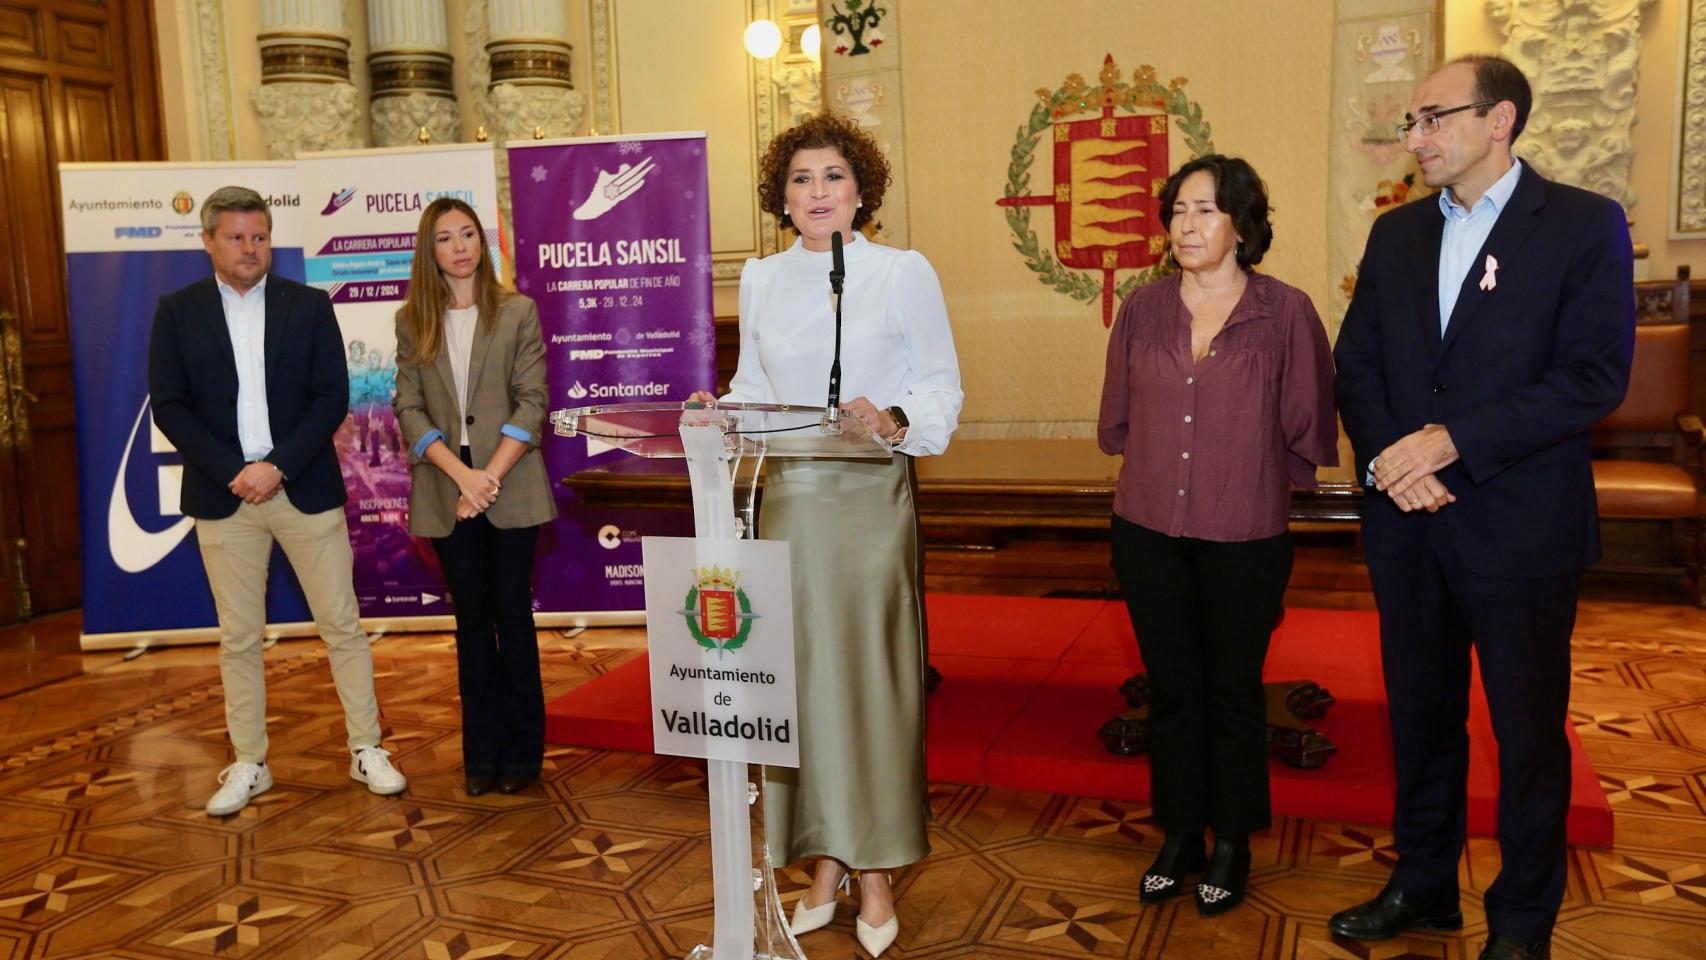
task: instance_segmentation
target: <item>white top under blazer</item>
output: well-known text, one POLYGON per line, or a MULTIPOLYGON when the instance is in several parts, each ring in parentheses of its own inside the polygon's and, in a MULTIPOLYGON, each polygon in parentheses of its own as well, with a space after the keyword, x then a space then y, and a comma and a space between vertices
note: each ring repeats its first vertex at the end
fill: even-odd
MULTIPOLYGON (((964 397, 951 329, 939 280, 923 254, 876 244, 858 235, 843 248, 846 274, 842 307, 842 402, 864 395, 880 409, 899 405, 911 424, 897 450, 913 456, 942 454, 956 428, 964 397)), ((807 251, 798 238, 789 249, 763 259, 748 259, 742 272, 739 298, 740 342, 738 363, 726 401, 822 406, 826 399, 835 338, 833 300, 828 279, 832 253, 807 251)))

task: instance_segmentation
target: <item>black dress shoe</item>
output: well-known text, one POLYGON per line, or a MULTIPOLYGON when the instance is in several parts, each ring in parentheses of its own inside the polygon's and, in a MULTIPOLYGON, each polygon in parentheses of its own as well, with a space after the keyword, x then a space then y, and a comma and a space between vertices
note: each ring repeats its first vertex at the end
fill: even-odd
POLYGON ((1376 898, 1333 915, 1327 924, 1334 934, 1360 940, 1381 940, 1391 938, 1408 929, 1441 930, 1456 930, 1462 927, 1462 916, 1455 891, 1450 894, 1422 898, 1407 894, 1389 883, 1376 898))
POLYGON ((1213 857, 1205 874, 1196 889, 1196 903, 1201 917, 1212 917, 1230 910, 1241 902, 1245 894, 1251 865, 1251 855, 1247 840, 1217 839, 1213 857))
POLYGON ((1140 901, 1145 904, 1157 903, 1186 892, 1187 886, 1183 881, 1187 875, 1200 873, 1208 866, 1202 832, 1186 834, 1168 834, 1159 854, 1143 876, 1141 884, 1140 901))
POLYGON ((1498 935, 1493 935, 1479 956, 1479 960, 1550 960, 1550 939, 1534 943, 1529 943, 1498 935))
POLYGON ((494 786, 494 777, 470 775, 466 777, 465 786, 466 794, 471 797, 481 796, 489 791, 494 786))
POLYGON ((496 788, 500 793, 508 795, 517 793, 528 787, 533 781, 533 777, 501 777, 496 782, 496 788))

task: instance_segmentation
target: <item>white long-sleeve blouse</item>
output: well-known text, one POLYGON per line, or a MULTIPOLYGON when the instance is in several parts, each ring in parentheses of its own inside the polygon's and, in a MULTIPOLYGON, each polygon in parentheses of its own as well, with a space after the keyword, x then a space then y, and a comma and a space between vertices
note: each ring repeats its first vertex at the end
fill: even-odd
MULTIPOLYGON (((842 311, 842 401, 865 396, 880 409, 899 405, 911 423, 897 451, 917 456, 943 453, 957 424, 964 397, 957 358, 943 294, 935 272, 922 254, 875 244, 857 234, 844 250, 846 273, 842 311)), ((832 254, 807 251, 797 238, 790 249, 763 259, 748 259, 742 274, 739 299, 740 339, 738 366, 724 401, 822 406, 827 396, 828 377, 834 354, 834 311, 828 279, 832 254)))

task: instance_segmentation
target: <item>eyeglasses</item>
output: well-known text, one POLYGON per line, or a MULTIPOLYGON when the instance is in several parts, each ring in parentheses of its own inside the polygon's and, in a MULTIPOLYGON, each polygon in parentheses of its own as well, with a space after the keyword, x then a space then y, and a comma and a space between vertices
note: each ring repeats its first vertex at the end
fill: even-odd
POLYGON ((1482 100, 1426 114, 1419 117, 1394 124, 1400 139, 1407 139, 1413 129, 1420 126, 1423 136, 1431 136, 1439 131, 1444 117, 1466 110, 1490 107, 1501 101, 1495 100, 1482 100))

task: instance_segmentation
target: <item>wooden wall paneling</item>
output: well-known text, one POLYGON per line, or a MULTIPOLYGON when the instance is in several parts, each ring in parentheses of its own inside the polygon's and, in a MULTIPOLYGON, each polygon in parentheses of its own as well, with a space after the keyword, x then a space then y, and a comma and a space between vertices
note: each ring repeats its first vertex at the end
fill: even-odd
POLYGON ((40 17, 37 11, 20 9, 10 6, 0 6, 0 52, 18 54, 30 57, 40 57, 44 54, 40 25, 40 17))
POLYGON ((114 134, 118 121, 114 92, 111 87, 88 86, 68 81, 64 83, 69 154, 79 162, 93 162, 117 160, 121 158, 114 134))
POLYGON ((57 41, 59 62, 69 65, 111 70, 112 60, 107 24, 79 21, 60 16, 56 20, 59 30, 57 41))
POLYGON ((65 286, 58 167, 61 161, 156 160, 163 156, 153 0, 0 0, 0 197, 0 306, 17 314, 25 385, 36 399, 29 402, 30 445, 0 460, 0 621, 15 615, 4 601, 12 576, 10 549, 20 535, 29 542, 26 558, 35 613, 75 605, 80 599, 80 538, 77 495, 75 408, 65 286))

